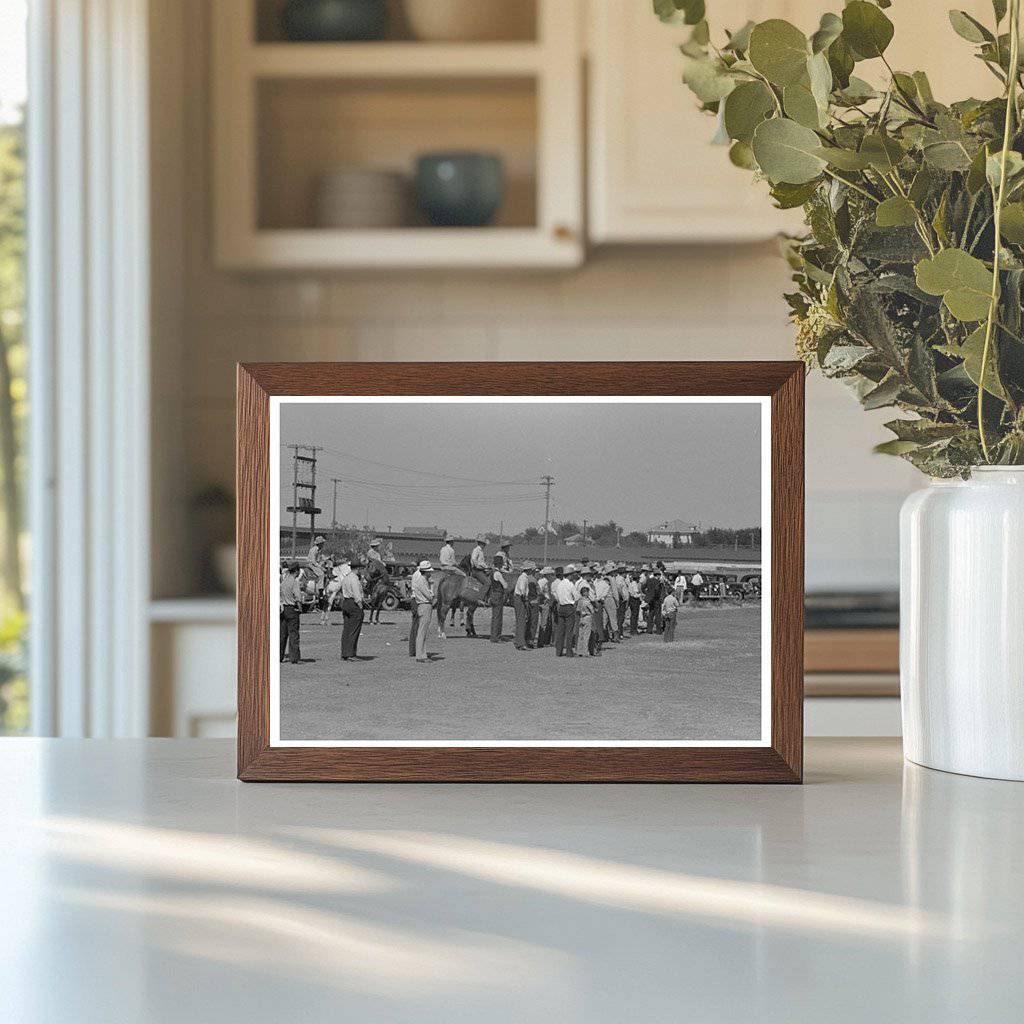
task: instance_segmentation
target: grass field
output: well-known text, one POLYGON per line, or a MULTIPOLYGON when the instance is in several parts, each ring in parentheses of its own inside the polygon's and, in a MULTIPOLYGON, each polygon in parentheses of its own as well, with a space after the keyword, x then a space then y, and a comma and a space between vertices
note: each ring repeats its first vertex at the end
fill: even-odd
MULTIPOLYGON (((407 655, 409 616, 408 612, 385 613, 381 625, 364 625, 359 645, 360 661, 340 661, 341 613, 334 613, 326 626, 319 625, 319 613, 303 615, 301 633, 302 664, 281 664, 281 736, 282 740, 459 739, 723 740, 758 739, 760 732, 760 608, 755 605, 681 609, 674 644, 644 635, 605 647, 602 658, 556 658, 551 647, 519 653, 511 643, 512 614, 506 613, 504 642, 500 645, 465 637, 457 627, 445 642, 437 639, 433 620, 427 646, 433 660, 424 666, 407 655)), ((490 617, 477 613, 477 628, 484 631, 490 617)))

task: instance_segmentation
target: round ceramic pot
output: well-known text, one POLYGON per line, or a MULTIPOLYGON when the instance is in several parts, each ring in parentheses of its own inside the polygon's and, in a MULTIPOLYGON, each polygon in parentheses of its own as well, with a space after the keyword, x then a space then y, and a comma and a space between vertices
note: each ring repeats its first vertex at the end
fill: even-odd
POLYGON ((490 223, 498 210, 504 191, 504 172, 502 158, 493 154, 468 152, 426 153, 418 159, 416 171, 416 191, 421 207, 434 226, 477 227, 490 223))
POLYGON ((1024 781, 1024 467, 976 467, 970 480, 938 481, 908 497, 901 512, 901 600, 900 655, 904 753, 909 760, 928 767, 963 774, 1024 781))
POLYGON ((281 12, 282 27, 286 38, 295 41, 313 42, 356 41, 368 41, 383 38, 387 25, 387 0, 287 0, 281 12))
POLYGON ((475 41, 524 40, 534 37, 535 5, 529 0, 404 0, 404 10, 411 29, 417 39, 428 41, 475 41))

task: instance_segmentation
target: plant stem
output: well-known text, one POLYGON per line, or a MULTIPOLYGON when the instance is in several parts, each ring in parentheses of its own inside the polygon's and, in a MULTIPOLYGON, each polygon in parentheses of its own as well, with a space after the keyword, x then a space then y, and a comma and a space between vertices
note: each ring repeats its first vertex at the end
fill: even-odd
POLYGON ((1016 109, 1016 92, 1018 81, 1020 0, 1010 0, 1009 21, 1010 47, 1009 68, 1006 97, 1006 108, 1002 148, 1000 156, 1000 174, 994 209, 994 245, 992 282, 989 312, 986 323, 978 386, 978 423, 980 440, 985 461, 990 464, 992 460, 984 423, 984 407, 985 383, 993 332, 998 310, 1001 245, 1001 218, 1006 189, 1007 164, 1016 109))

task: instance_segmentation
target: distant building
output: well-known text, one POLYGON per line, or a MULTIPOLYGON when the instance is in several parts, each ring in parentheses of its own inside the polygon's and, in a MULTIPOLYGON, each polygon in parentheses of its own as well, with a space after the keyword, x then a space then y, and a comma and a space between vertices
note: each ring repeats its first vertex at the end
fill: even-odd
POLYGON ((650 544, 661 544, 672 547, 679 547, 693 544, 695 535, 698 531, 696 525, 676 519, 658 524, 647 531, 647 539, 650 544))
POLYGON ((406 535, 422 537, 443 537, 445 531, 441 528, 436 526, 405 526, 402 532, 406 535))

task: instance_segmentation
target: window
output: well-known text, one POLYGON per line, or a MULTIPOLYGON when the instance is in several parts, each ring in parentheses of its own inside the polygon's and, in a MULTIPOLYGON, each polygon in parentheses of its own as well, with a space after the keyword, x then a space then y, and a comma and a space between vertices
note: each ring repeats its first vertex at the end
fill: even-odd
POLYGON ((28 540, 24 518, 24 441, 27 411, 25 323, 25 256, 26 248, 25 193, 26 29, 27 4, 22 0, 6 0, 0 4, 0 734, 25 733, 29 725, 29 692, 25 650, 27 631, 25 574, 28 540))

